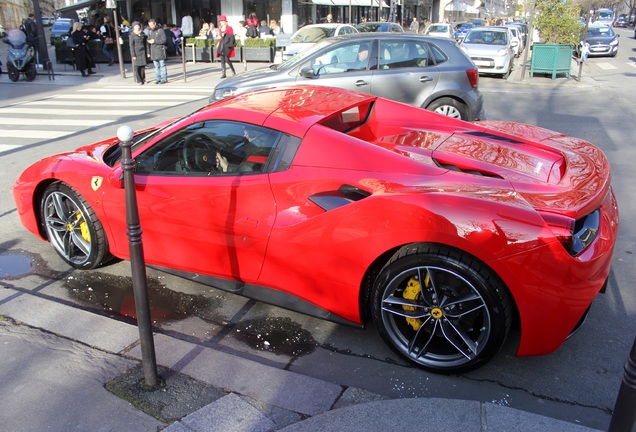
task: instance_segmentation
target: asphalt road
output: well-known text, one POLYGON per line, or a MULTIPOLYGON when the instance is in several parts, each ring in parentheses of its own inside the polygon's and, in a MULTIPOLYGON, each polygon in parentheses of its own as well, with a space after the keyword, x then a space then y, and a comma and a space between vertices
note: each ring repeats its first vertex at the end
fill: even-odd
MULTIPOLYGON (((513 333, 499 355, 485 367, 464 376, 437 376, 409 366, 383 344, 372 325, 365 331, 332 324, 188 282, 152 270, 148 273, 157 329, 178 337, 310 376, 360 388, 391 397, 442 397, 487 401, 601 429, 606 429, 620 383, 625 360, 636 334, 636 307, 634 251, 636 232, 633 216, 636 201, 633 139, 636 129, 635 72, 636 42, 632 37, 633 29, 621 30, 621 49, 617 58, 592 58, 586 66, 595 85, 581 88, 546 86, 535 88, 483 76, 480 81, 489 119, 518 121, 538 125, 594 142, 607 154, 613 169, 613 181, 621 213, 621 225, 608 292, 595 300, 586 325, 555 353, 543 357, 515 358, 517 333, 513 333)), ((19 289, 34 290, 29 278, 38 277, 45 290, 31 293, 53 302, 63 302, 120 319, 130 308, 129 262, 119 262, 89 273, 72 271, 56 256, 51 247, 28 234, 19 223, 10 190, 18 174, 36 159, 114 135, 119 124, 126 123, 136 128, 189 112, 204 104, 210 87, 175 90, 165 85, 150 97, 135 86, 49 88, 45 86, 12 85, 5 74, 0 77, 0 122, 11 123, 16 118, 27 119, 24 126, 0 125, 0 158, 3 170, 0 180, 0 258, 10 256, 12 261, 0 261, 13 268, 27 260, 31 269, 27 278, 0 275, 0 288, 8 284, 19 289), (69 130, 55 139, 28 132, 52 130, 45 124, 52 114, 48 109, 69 110, 70 120, 95 120, 87 127, 56 125, 56 131, 69 130), (23 130, 23 137, 8 136, 7 130, 23 130), (82 103, 66 96, 82 94, 82 103), (192 98, 176 99, 189 91, 192 98)))

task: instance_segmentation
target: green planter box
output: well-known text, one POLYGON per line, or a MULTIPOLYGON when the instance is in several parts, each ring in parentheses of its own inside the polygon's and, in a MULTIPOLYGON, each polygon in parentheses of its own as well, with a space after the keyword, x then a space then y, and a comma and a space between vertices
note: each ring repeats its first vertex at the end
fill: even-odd
POLYGON ((570 73, 573 50, 572 45, 554 44, 534 44, 532 48, 532 52, 530 72, 530 77, 537 73, 551 75, 551 79, 555 79, 557 74, 564 74, 570 78, 570 73))
MULTIPOLYGON (((194 54, 196 62, 211 62, 215 61, 215 49, 211 47, 194 47, 194 54)), ((186 61, 193 61, 193 52, 192 47, 186 47, 184 48, 185 58, 186 61)))
POLYGON ((244 47, 245 56, 247 61, 264 62, 273 62, 274 56, 274 47, 244 47))

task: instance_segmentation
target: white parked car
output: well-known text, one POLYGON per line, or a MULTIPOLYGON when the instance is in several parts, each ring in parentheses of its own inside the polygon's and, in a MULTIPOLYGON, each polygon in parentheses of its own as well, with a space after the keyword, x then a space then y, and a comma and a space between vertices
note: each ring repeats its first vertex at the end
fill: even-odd
POLYGON ((523 38, 519 28, 515 26, 509 25, 510 26, 505 26, 509 31, 510 34, 511 44, 513 48, 514 56, 517 57, 523 52, 524 45, 523 44, 523 38))
POLYGON ((454 39, 454 30, 451 24, 445 23, 433 23, 426 29, 425 34, 429 36, 438 37, 443 37, 445 38, 454 39))
POLYGON ((504 79, 508 77, 513 67, 514 54, 508 29, 503 27, 475 27, 465 37, 460 44, 460 48, 469 56, 477 67, 480 74, 492 74, 499 75, 504 79))
POLYGON ((333 23, 323 23, 321 24, 314 24, 305 26, 296 31, 291 37, 291 45, 286 47, 283 55, 284 59, 290 58, 297 53, 312 45, 329 37, 354 33, 358 33, 357 29, 351 25, 347 24, 333 23))

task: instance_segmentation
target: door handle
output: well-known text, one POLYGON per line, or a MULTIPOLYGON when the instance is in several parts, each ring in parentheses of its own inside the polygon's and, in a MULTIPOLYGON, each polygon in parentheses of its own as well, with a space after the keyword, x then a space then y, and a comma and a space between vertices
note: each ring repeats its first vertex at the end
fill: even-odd
POLYGON ((357 80, 355 83, 356 86, 359 87, 365 86, 368 85, 368 81, 362 80, 357 80))
POLYGON ((422 76, 424 77, 420 77, 419 81, 423 83, 426 82, 430 82, 434 80, 431 77, 427 76, 422 76))

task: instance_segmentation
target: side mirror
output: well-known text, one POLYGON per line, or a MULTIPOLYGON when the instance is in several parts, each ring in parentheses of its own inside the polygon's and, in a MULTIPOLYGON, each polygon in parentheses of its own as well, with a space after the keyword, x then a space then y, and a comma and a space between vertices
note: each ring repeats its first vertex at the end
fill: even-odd
POLYGON ((306 66, 308 67, 304 67, 300 70, 299 75, 304 78, 308 78, 312 79, 316 77, 317 75, 314 71, 312 67, 306 66))

